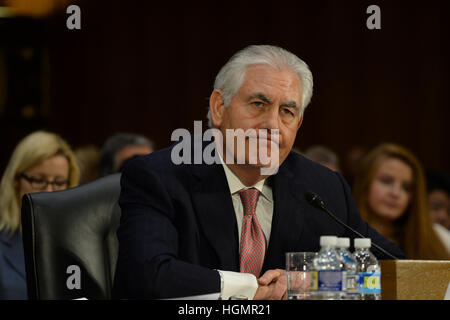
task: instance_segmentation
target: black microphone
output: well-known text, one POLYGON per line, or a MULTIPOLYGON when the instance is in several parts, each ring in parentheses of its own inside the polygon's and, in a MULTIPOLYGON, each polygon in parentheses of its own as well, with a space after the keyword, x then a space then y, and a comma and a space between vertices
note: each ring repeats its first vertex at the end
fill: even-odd
MULTIPOLYGON (((325 212, 335 221, 361 238, 366 238, 366 237, 343 222, 335 216, 332 212, 327 209, 324 202, 320 197, 319 195, 311 191, 307 191, 305 194, 305 197, 308 203, 317 208, 325 212)), ((372 246, 378 250, 391 258, 395 260, 398 260, 398 258, 388 252, 376 244, 372 242, 372 246)))

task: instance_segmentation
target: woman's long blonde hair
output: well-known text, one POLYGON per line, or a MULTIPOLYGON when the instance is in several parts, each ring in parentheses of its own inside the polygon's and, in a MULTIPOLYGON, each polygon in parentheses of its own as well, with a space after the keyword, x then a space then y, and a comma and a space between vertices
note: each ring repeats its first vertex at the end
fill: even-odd
POLYGON ((369 188, 374 179, 375 174, 384 159, 392 158, 399 159, 408 165, 411 169, 413 173, 413 183, 411 191, 411 198, 410 203, 405 213, 395 222, 397 231, 394 239, 409 259, 429 259, 433 260, 450 259, 450 257, 444 245, 434 231, 432 226, 432 222, 429 215, 426 188, 426 182, 422 166, 417 158, 408 150, 400 145, 389 143, 384 143, 375 148, 364 158, 359 171, 355 178, 353 190, 354 197, 362 218, 370 224, 372 218, 374 214, 369 206, 368 199, 369 188))
POLYGON ((20 192, 18 186, 19 175, 44 160, 57 155, 62 155, 67 158, 69 165, 69 181, 68 188, 78 185, 80 172, 73 152, 67 142, 58 135, 53 133, 42 131, 36 131, 23 138, 15 148, 3 175, 0 184, 0 229, 13 234, 20 226, 21 220, 20 210, 21 206, 20 192))

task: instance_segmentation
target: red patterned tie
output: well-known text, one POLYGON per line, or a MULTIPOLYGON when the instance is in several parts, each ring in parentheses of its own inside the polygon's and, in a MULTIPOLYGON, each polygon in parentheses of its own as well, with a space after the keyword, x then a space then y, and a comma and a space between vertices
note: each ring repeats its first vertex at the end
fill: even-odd
POLYGON ((259 195, 259 190, 253 188, 239 190, 239 194, 243 203, 244 215, 242 225, 240 249, 240 272, 253 274, 258 278, 260 274, 263 264, 266 246, 265 236, 258 222, 256 215, 256 207, 259 195))

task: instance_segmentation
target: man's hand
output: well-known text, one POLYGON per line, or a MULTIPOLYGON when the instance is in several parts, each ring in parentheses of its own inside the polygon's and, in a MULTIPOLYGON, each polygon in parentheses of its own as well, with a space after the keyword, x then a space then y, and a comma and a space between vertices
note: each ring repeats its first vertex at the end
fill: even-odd
POLYGON ((258 288, 255 295, 253 299, 256 300, 277 300, 286 299, 286 275, 284 270, 278 269, 266 271, 258 280, 258 288))

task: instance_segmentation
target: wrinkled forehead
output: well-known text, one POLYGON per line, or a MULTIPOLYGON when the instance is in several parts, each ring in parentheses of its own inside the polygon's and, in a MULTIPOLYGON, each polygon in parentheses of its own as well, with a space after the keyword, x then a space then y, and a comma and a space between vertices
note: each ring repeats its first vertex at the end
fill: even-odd
POLYGON ((241 87, 239 92, 249 95, 253 95, 262 94, 272 99, 271 95, 277 95, 285 100, 292 100, 296 101, 297 105, 301 106, 302 88, 301 82, 296 72, 286 68, 276 68, 266 64, 255 64, 247 67, 241 87))

